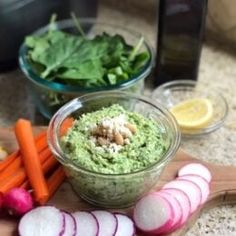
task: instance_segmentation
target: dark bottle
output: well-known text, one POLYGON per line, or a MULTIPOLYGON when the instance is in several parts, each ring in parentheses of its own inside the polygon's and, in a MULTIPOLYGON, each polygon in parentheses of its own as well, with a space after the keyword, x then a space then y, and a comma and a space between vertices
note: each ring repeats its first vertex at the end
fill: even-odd
POLYGON ((159 22, 157 42, 157 51, 155 73, 155 85, 159 85, 168 81, 180 79, 186 79, 195 80, 197 79, 199 60, 200 59, 203 36, 204 31, 207 6, 207 0, 159 0, 159 22))

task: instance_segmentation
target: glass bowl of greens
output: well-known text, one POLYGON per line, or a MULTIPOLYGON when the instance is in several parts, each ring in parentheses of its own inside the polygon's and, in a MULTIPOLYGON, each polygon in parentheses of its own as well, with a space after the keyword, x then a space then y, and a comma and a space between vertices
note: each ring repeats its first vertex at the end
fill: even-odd
POLYGON ((49 147, 57 159, 63 166, 67 174, 68 180, 71 184, 75 192, 81 197, 92 204, 112 208, 122 208, 132 205, 140 198, 155 186, 163 169, 167 164, 175 155, 178 149, 180 142, 180 132, 176 121, 172 115, 165 107, 146 98, 125 92, 115 91, 111 92, 98 92, 85 95, 75 99, 66 104, 55 113, 50 122, 48 129, 48 137, 49 147))
POLYGON ((150 46, 141 34, 120 26, 98 22, 94 19, 87 18, 77 19, 72 13, 72 19, 65 20, 56 22, 54 14, 49 24, 26 38, 19 51, 19 63, 21 69, 28 79, 32 87, 31 89, 34 100, 39 110, 45 117, 50 118, 64 104, 73 98, 77 97, 90 92, 120 90, 141 94, 144 87, 144 79, 150 74, 153 63, 153 54, 150 46))

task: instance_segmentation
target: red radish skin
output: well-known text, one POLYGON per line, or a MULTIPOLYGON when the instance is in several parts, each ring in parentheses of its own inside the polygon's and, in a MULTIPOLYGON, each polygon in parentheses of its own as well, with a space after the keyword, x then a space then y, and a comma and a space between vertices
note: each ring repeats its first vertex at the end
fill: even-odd
POLYGON ((62 211, 63 216, 64 214, 65 222, 65 230, 62 236, 76 236, 77 231, 77 227, 75 218, 71 215, 73 214, 67 213, 69 212, 62 211))
POLYGON ((190 212, 192 213, 198 208, 201 203, 202 196, 201 195, 201 191, 199 187, 194 183, 192 181, 186 180, 174 180, 164 185, 163 189, 172 188, 180 189, 186 193, 190 200, 191 205, 191 209, 190 212))
POLYGON ((0 212, 3 206, 3 195, 0 191, 0 212))
POLYGON ((79 211, 72 214, 76 221, 77 229, 76 236, 85 236, 83 235, 90 236, 98 236, 99 230, 99 225, 97 220, 95 216, 92 214, 88 212, 84 211, 79 211))
POLYGON ((133 221, 127 216, 121 213, 115 213, 115 216, 117 219, 118 224, 117 229, 115 236, 135 236, 135 226, 133 221))
POLYGON ((211 173, 207 167, 199 163, 191 163, 182 167, 178 172, 178 176, 189 175, 189 174, 194 175, 198 175, 205 179, 209 184, 211 181, 212 177, 211 173))
POLYGON ((204 204, 207 200, 210 193, 210 189, 209 184, 205 179, 200 176, 196 175, 185 175, 177 178, 178 179, 182 179, 189 180, 193 182, 198 185, 198 186, 201 190, 202 196, 201 204, 204 204))
POLYGON ((99 226, 99 232, 97 236, 115 236, 117 229, 118 224, 117 219, 113 214, 107 211, 101 210, 97 210, 91 212, 96 218, 98 222, 99 226))
POLYGON ((181 206, 177 199, 171 194, 167 192, 164 191, 166 190, 162 190, 158 192, 155 193, 165 198, 165 200, 169 202, 170 203, 172 207, 174 212, 173 223, 169 230, 167 231, 162 232, 164 233, 169 233, 175 230, 179 225, 182 219, 183 211, 181 206))
POLYGON ((191 205, 190 200, 187 195, 186 193, 181 190, 172 188, 168 188, 170 189, 163 189, 163 191, 167 192, 174 196, 179 202, 182 208, 182 218, 179 224, 176 229, 181 227, 187 220, 190 215, 191 205))
POLYGON ((155 235, 165 231, 168 231, 171 227, 173 223, 173 210, 170 204, 162 197, 156 194, 151 193, 145 196, 139 200, 136 204, 134 208, 133 217, 136 227, 147 235, 155 235))
POLYGON ((3 207, 7 210, 10 215, 20 216, 31 210, 33 207, 33 200, 30 193, 26 190, 22 188, 13 188, 3 196, 3 207))
POLYGON ((54 207, 46 206, 42 206, 44 207, 38 207, 30 211, 24 215, 21 219, 19 223, 18 229, 19 233, 20 236, 63 236, 65 229, 65 220, 64 216, 61 212, 61 211, 54 207))

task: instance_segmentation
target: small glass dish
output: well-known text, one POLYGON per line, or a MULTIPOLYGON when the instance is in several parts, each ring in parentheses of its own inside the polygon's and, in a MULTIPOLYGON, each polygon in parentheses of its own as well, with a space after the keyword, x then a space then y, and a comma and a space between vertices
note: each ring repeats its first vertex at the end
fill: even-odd
POLYGON ((182 136, 188 137, 199 136, 207 134, 212 132, 220 128, 223 124, 227 116, 228 112, 228 105, 226 99, 215 89, 209 87, 202 83, 196 81, 188 80, 175 80, 177 81, 172 81, 164 84, 155 89, 152 94, 152 101, 161 103, 169 109, 179 103, 189 99, 200 98, 206 98, 210 100, 213 106, 213 117, 210 122, 205 128, 197 129, 185 130, 181 129, 182 136))
MULTIPOLYGON (((140 51, 146 51, 150 56, 148 60, 140 71, 139 73, 125 80, 114 85, 101 86, 85 88, 77 84, 75 85, 59 83, 60 82, 51 81, 41 78, 31 64, 28 55, 28 47, 23 43, 20 48, 19 53, 19 65, 22 71, 28 80, 31 90, 32 96, 36 105, 39 110, 46 118, 50 119, 59 108, 72 99, 88 93, 102 91, 109 91, 118 90, 125 91, 137 94, 142 94, 144 87, 144 81, 151 72, 153 65, 153 51, 149 44, 145 39, 141 48, 140 51)), ((80 18, 80 23, 82 28, 86 33, 86 37, 90 39, 94 38, 96 35, 100 35, 105 32, 112 35, 120 34, 124 38, 127 44, 134 46, 139 41, 142 36, 142 34, 119 25, 115 25, 108 23, 99 22, 93 18, 80 18)), ((55 27, 59 30, 77 35, 79 34, 77 29, 73 20, 69 19, 55 22, 55 27)), ((48 25, 34 32, 33 35, 41 35, 48 31, 48 25)))
MULTIPOLYGON (((175 156, 180 144, 180 133, 176 121, 170 112, 158 103, 154 104, 146 98, 123 92, 96 92, 77 98, 66 104, 54 115, 50 122, 48 130, 48 138, 49 146, 57 159, 63 166, 68 176, 68 180, 71 184, 75 192, 82 198, 92 204, 108 208, 124 208, 132 205, 152 188, 156 184, 163 169, 171 159, 175 156), (60 131, 63 129, 63 126, 68 120, 75 119, 86 113, 99 110, 105 107, 111 106, 113 104, 118 104, 122 106, 128 111, 139 113, 143 116, 154 119, 161 130, 161 137, 166 148, 161 155, 159 160, 151 164, 146 168, 132 172, 117 174, 110 174, 93 171, 85 168, 74 161, 63 150, 61 143, 61 139, 62 135, 60 131)), ((146 158, 153 154, 149 153, 146 158)), ((76 158, 80 158, 78 155, 76 158)))

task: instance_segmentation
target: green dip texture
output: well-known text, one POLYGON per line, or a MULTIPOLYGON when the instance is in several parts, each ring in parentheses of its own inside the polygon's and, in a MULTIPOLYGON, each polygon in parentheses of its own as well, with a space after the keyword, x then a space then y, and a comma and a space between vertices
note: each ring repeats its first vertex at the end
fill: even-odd
POLYGON ((69 158, 78 165, 88 170, 100 173, 113 174, 117 174, 128 173, 138 171, 146 168, 157 162, 162 156, 166 149, 165 143, 162 137, 162 133, 161 129, 153 119, 145 117, 137 113, 128 111, 118 104, 114 104, 114 105, 89 113, 82 115, 79 119, 75 120, 72 127, 68 131, 66 135, 61 138, 61 142, 62 148, 69 158), (128 138, 124 137, 125 144, 121 145, 118 145, 112 141, 105 145, 99 145, 94 134, 94 129, 98 129, 100 124, 110 124, 116 122, 126 125, 119 130, 116 126, 111 132, 125 132, 124 128, 128 123, 135 127, 135 133, 128 132, 128 138))

